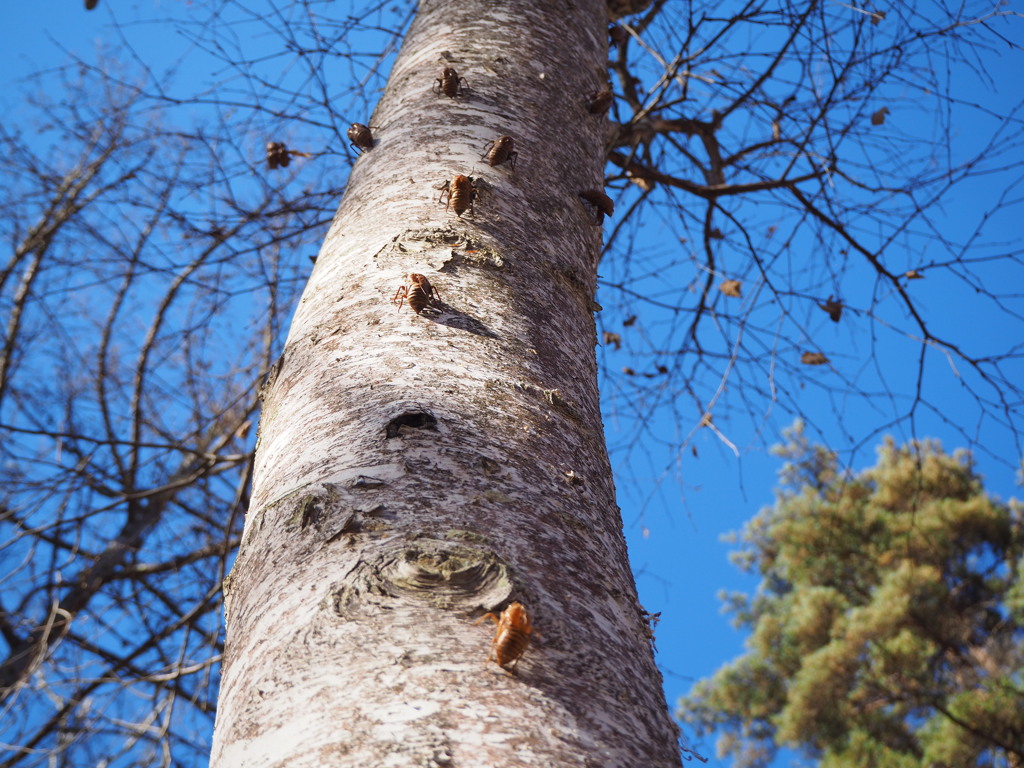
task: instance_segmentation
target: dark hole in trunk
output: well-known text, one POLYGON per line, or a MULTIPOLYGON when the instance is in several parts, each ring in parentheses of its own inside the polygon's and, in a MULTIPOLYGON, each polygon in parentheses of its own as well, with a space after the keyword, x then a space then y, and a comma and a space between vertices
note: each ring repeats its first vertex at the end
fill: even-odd
POLYGON ((415 429, 423 429, 436 430, 437 419, 432 415, 425 412, 409 412, 401 415, 391 420, 386 426, 386 438, 399 437, 401 427, 407 427, 415 429))

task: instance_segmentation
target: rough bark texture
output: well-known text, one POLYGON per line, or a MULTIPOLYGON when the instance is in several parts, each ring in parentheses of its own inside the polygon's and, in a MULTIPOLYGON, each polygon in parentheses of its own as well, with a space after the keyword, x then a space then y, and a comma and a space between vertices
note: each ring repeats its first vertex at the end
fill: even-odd
POLYGON ((582 766, 659 768, 679 765, 678 750, 627 560, 599 415, 592 311, 601 231, 576 193, 602 187, 604 119, 587 113, 588 96, 604 84, 606 9, 599 1, 463 2, 423 0, 371 123, 377 143, 359 161, 299 308, 282 358, 266 383, 252 503, 238 560, 226 586, 228 634, 212 766, 582 766), (485 661, 494 626, 472 621, 515 600, 525 604, 539 633, 512 675, 485 661), (388 303, 410 272, 426 274, 445 302, 440 311, 418 315, 388 303), (474 214, 459 218, 436 202, 438 186, 459 172, 480 179, 474 214), (479 161, 486 143, 504 134, 514 136, 519 154, 516 170, 479 161), (445 66, 456 68, 469 87, 455 99, 431 91, 445 66))

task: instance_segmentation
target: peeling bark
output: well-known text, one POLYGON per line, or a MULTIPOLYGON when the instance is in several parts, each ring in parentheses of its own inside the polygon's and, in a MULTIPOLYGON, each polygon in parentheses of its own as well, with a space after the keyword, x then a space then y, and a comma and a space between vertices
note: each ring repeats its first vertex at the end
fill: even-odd
POLYGON ((602 188, 604 117, 588 113, 588 96, 605 84, 607 10, 601 2, 460 2, 423 0, 370 125, 377 143, 359 159, 293 322, 283 355, 266 383, 250 511, 236 564, 226 586, 228 633, 212 765, 223 766, 677 766, 677 744, 626 555, 599 413, 592 303, 602 234, 577 191, 602 188), (472 622, 514 600, 524 604, 537 631, 514 676, 486 660, 494 627, 472 622), (444 300, 418 314, 389 302, 411 272, 425 275, 444 300), (438 187, 458 173, 477 178, 475 213, 458 216, 437 203, 438 187), (514 138, 519 162, 492 167, 480 157, 487 144, 505 134, 514 138), (454 99, 433 91, 443 68, 452 66, 467 81, 454 99))

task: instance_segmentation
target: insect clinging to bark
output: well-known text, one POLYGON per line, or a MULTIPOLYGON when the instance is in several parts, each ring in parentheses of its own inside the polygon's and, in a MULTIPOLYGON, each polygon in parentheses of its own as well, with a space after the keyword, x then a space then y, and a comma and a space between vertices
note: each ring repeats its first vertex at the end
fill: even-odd
POLYGON ((400 312, 404 300, 410 307, 416 314, 420 314, 427 306, 437 305, 441 300, 438 292, 424 275, 417 273, 408 274, 410 285, 402 285, 396 292, 391 303, 397 303, 400 312))
POLYGON ((614 99, 613 92, 609 89, 603 89, 593 93, 590 98, 588 104, 588 110, 591 114, 602 115, 606 113, 610 107, 614 99))
POLYGON ((446 211, 450 208, 460 217, 467 209, 474 215, 473 201, 477 193, 473 178, 458 173, 450 182, 446 181, 437 201, 442 202, 447 194, 446 211))
POLYGON ((498 626, 492 640, 487 660, 491 660, 514 675, 519 660, 524 654, 534 630, 524 606, 517 602, 513 602, 501 613, 500 620, 492 611, 477 619, 476 624, 489 617, 498 626), (511 664, 511 669, 506 667, 511 664))
POLYGON ((442 93, 450 98, 454 98, 461 94, 464 87, 468 85, 465 78, 459 76, 456 70, 451 67, 445 67, 440 78, 435 79, 434 85, 432 89, 435 93, 442 93))
POLYGON ((488 144, 482 157, 488 160, 489 165, 493 167, 508 162, 514 171, 518 156, 513 138, 509 136, 502 136, 488 144))
POLYGON ((578 192, 580 197, 589 203, 596 209, 595 218, 595 223, 599 226, 603 221, 604 215, 612 215, 614 211, 614 204, 610 197, 602 191, 598 190, 588 190, 578 192))
POLYGON ((358 123, 353 123, 346 133, 353 147, 363 151, 373 149, 374 141, 370 128, 364 124, 358 123))

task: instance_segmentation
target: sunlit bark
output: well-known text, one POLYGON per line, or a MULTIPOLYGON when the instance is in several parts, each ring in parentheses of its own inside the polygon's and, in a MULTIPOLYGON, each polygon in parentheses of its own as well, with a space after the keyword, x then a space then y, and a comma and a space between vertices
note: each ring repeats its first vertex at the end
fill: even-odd
POLYGON ((479 3, 423 1, 370 124, 377 144, 360 159, 292 324, 283 355, 266 382, 252 500, 238 560, 226 587, 228 636, 212 765, 672 766, 679 763, 674 724, 669 719, 625 551, 598 407, 593 299, 602 232, 577 192, 602 189, 604 118, 587 112, 588 97, 604 83, 606 15, 601 2, 479 3), (486 661, 493 627, 473 620, 514 600, 525 604, 538 633, 513 675, 486 661), (443 300, 419 315, 389 303, 410 272, 426 275, 443 300), (478 178, 474 212, 459 217, 436 201, 439 186, 457 173, 478 178), (519 154, 516 169, 480 162, 484 146, 501 135, 513 136, 519 154), (455 99, 431 91, 444 66, 456 68, 468 87, 455 99))

